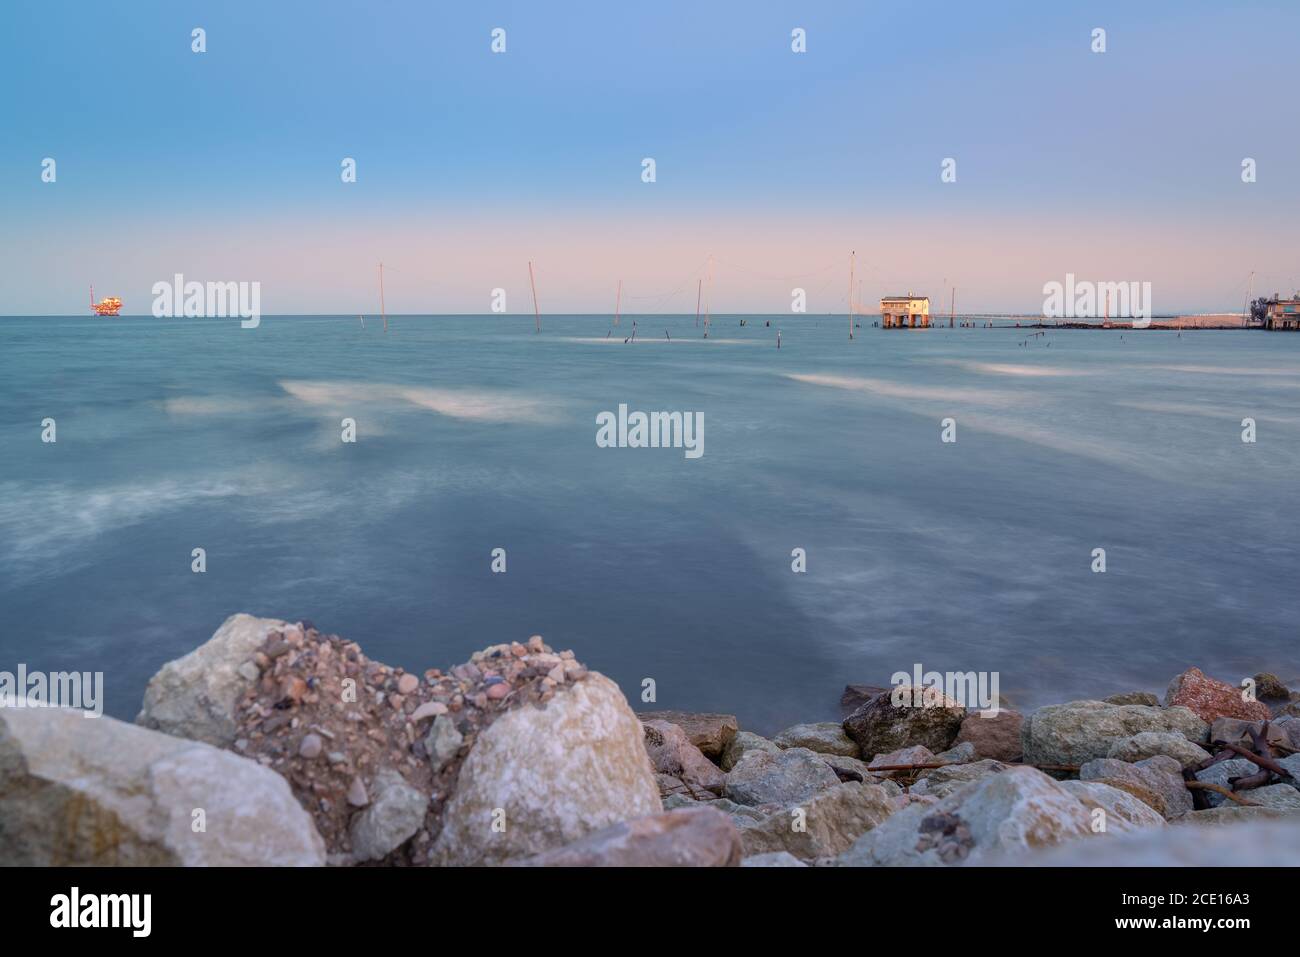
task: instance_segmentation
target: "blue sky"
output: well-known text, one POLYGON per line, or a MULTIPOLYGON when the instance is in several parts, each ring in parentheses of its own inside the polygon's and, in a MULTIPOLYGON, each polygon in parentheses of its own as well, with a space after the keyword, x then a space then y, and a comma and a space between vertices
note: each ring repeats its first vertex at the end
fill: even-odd
POLYGON ((1099 279, 1155 281, 1158 308, 1239 309, 1248 270, 1258 271, 1257 289, 1300 283, 1300 246, 1291 224, 1300 199, 1294 57, 1300 6, 1292 2, 1008 3, 482 3, 378 2, 8 2, 1 8, 0 313, 80 313, 88 281, 145 314, 150 284, 182 270, 188 278, 261 280, 266 312, 370 310, 375 262, 394 264, 393 310, 486 311, 490 286, 509 286, 519 312, 527 258, 537 259, 555 310, 602 311, 616 277, 646 295, 669 287, 710 255, 751 269, 715 268, 720 311, 772 311, 790 300, 786 275, 818 276, 858 248, 866 298, 904 286, 934 290, 952 280, 979 310, 1034 308, 1041 284, 1070 270, 1099 279), (341 158, 357 159, 358 183, 340 183, 341 158), (940 183, 942 158, 957 159, 958 182, 940 183), (1257 159, 1258 183, 1241 183, 1240 161, 1257 159), (492 28, 507 30, 507 53, 489 52, 492 28), (41 183, 40 161, 56 158, 58 183, 41 183), (1092 28, 1107 29, 1107 53, 1090 52, 1092 28), (790 52, 792 28, 806 29, 808 53, 790 52), (657 183, 640 182, 642 157, 656 159, 657 183), (191 53, 190 30, 207 30, 207 53, 191 53))

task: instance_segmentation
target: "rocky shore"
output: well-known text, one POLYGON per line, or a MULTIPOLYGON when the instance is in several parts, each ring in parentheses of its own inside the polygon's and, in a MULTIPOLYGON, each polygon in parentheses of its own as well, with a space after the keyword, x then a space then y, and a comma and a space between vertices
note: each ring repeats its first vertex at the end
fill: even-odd
POLYGON ((455 667, 412 673, 369 660, 357 644, 315 629, 314 625, 235 615, 195 651, 162 667, 149 683, 135 725, 60 709, 0 708, 0 864, 378 866, 585 866, 1194 865, 1293 864, 1300 859, 1300 695, 1273 675, 1255 675, 1255 698, 1192 667, 1172 680, 1163 698, 1141 691, 985 717, 940 694, 915 707, 896 707, 888 688, 850 684, 843 693, 843 721, 800 724, 767 738, 741 728, 733 715, 651 711, 635 714, 616 684, 538 637, 487 647, 455 667))

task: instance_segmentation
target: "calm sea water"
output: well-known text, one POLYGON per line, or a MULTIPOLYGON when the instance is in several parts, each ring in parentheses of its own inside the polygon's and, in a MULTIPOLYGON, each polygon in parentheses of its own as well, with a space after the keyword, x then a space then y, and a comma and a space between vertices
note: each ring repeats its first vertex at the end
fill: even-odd
POLYGON ((728 711, 759 732, 833 716, 845 682, 883 684, 899 669, 999 671, 1002 689, 1019 706, 1163 686, 1188 664, 1234 680, 1262 669, 1299 676, 1296 491, 1300 467, 1300 337, 1252 332, 1057 332, 1025 342, 1025 331, 969 329, 891 332, 865 327, 850 344, 844 317, 717 318, 705 342, 690 317, 640 317, 633 345, 604 318, 547 316, 540 336, 529 317, 394 317, 387 337, 373 318, 275 317, 248 331, 227 320, 4 318, 0 329, 0 669, 104 670, 109 714, 133 718, 148 677, 164 662, 192 650, 234 611, 302 619, 360 642, 369 656, 410 669, 452 665, 483 645, 539 633, 615 679, 636 702, 644 678, 655 679, 659 707, 728 711), (619 407, 702 412, 706 454, 692 461, 675 449, 598 449, 595 415, 619 407), (56 418, 58 443, 40 442, 42 418, 56 418), (791 573, 791 549, 807 549, 807 574, 791 573), (358 442, 340 442, 342 417, 357 420, 358 442), (941 418, 957 420, 957 443, 940 442, 941 418), (191 573, 192 548, 207 549, 207 574, 191 573), (507 573, 490 572, 490 551, 507 549, 507 573), (1243 444, 1241 419, 1255 418, 1259 441, 1243 444), (1096 547, 1107 549, 1107 573, 1089 570, 1096 547))

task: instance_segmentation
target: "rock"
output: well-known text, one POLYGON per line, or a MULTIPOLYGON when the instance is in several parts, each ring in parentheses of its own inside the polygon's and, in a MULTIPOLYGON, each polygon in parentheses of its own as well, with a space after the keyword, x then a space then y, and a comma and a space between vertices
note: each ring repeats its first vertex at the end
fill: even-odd
POLYGON ((704 756, 700 750, 689 741, 680 726, 664 721, 652 720, 643 722, 643 734, 647 753, 656 772, 677 778, 692 789, 705 790, 721 795, 727 776, 704 756))
POLYGON ((358 775, 351 780, 346 796, 347 802, 351 805, 358 808, 365 807, 370 801, 367 790, 361 778, 358 775))
POLYGON ((834 771, 841 782, 848 781, 874 781, 878 782, 887 780, 887 775, 874 773, 869 770, 867 763, 859 759, 841 755, 819 753, 818 756, 834 771))
POLYGON ((894 811, 893 795, 880 785, 852 782, 839 784, 812 796, 798 806, 778 810, 741 832, 745 855, 785 851, 802 860, 810 860, 838 855, 844 851, 861 835, 885 821, 894 811))
POLYGON ((1178 761, 1166 755, 1155 755, 1136 764, 1113 758, 1096 759, 1082 765, 1079 774, 1081 781, 1098 781, 1126 791, 1145 803, 1168 820, 1174 819, 1193 809, 1192 793, 1185 786, 1178 761))
POLYGON ((1260 701, 1243 701, 1241 688, 1210 678, 1194 666, 1174 678, 1167 689, 1164 700, 1166 707, 1182 706, 1188 708, 1204 721, 1211 722, 1218 717, 1233 717, 1248 720, 1267 720, 1270 716, 1269 708, 1260 701))
POLYGON ((439 772, 456 757, 463 743, 464 738, 455 725, 454 719, 446 714, 440 714, 435 718, 425 739, 424 746, 435 774, 439 772))
POLYGON ((1163 755, 1173 758, 1184 768, 1196 766, 1210 756, 1206 750, 1187 740, 1183 735, 1173 732, 1142 732, 1135 735, 1113 740, 1106 756, 1127 762, 1135 762, 1157 755, 1163 755))
POLYGON ((869 769, 902 765, 938 763, 933 753, 925 747, 920 745, 904 748, 884 754, 876 754, 868 764, 869 769))
POLYGON ((728 775, 724 791, 726 797, 740 804, 757 805, 771 803, 784 806, 804 802, 819 792, 840 784, 839 778, 831 768, 813 752, 803 748, 791 748, 774 753, 754 749, 745 753, 728 775))
POLYGON ((1123 790, 1099 781, 1068 780, 1059 783, 1090 810, 1103 812, 1103 817, 1094 815, 1092 819, 1094 832, 1099 826, 1104 829, 1101 833, 1122 833, 1149 827, 1165 827, 1165 817, 1146 803, 1123 790))
POLYGON ((814 752, 853 757, 860 757, 859 749, 856 743, 845 734, 841 722, 817 722, 813 723, 798 724, 786 729, 774 737, 773 742, 781 749, 796 747, 805 748, 814 752))
POLYGON ((662 813, 661 801, 644 745, 641 726, 616 684, 593 670, 582 680, 559 688, 545 706, 526 703, 504 713, 479 734, 459 770, 456 786, 444 810, 442 829, 434 845, 434 862, 445 865, 493 863, 529 856, 579 840, 593 832, 622 821, 662 813))
POLYGON ((985 759, 980 761, 967 764, 955 765, 921 772, 917 782, 910 790, 913 794, 933 797, 937 799, 943 798, 970 783, 991 775, 1005 771, 1010 765, 990 759, 985 759))
POLYGON ((261 647, 270 633, 294 627, 283 621, 237 613, 228 618, 208 641, 187 655, 164 664, 148 683, 136 724, 179 737, 225 747, 233 745, 237 723, 236 706, 240 698, 258 680, 256 674, 251 677, 239 670, 261 647))
POLYGON ((974 744, 970 742, 963 742, 946 751, 934 756, 935 762, 945 764, 960 764, 969 763, 975 760, 977 756, 974 744))
POLYGON ((995 715, 985 717, 983 713, 970 714, 963 721, 955 742, 958 746, 967 742, 973 744, 977 758, 988 758, 1004 762, 1019 762, 1022 754, 1021 735, 1023 716, 1017 711, 1001 711, 995 715))
POLYGON ((1300 810, 1300 790, 1288 783, 1276 783, 1243 792, 1243 797, 1260 806, 1294 810, 1300 810))
POLYGON ((840 866, 870 866, 979 864, 992 856, 1058 844, 1064 841, 1092 835, 1090 810, 1063 786, 1034 768, 1019 766, 986 776, 931 805, 910 804, 864 835, 835 860, 840 866))
POLYGON ((1106 703, 1117 705, 1139 705, 1153 707, 1161 707, 1161 702, 1158 696, 1151 692, 1135 691, 1111 695, 1102 700, 1106 703))
POLYGON ((674 810, 684 807, 690 807, 695 806, 700 803, 684 793, 674 793, 664 797, 661 790, 662 806, 665 811, 674 810))
POLYGON ((1113 741, 1146 731, 1177 732, 1194 743, 1205 742, 1209 726, 1184 707, 1156 708, 1138 705, 1112 705, 1101 701, 1083 700, 1040 708, 1025 718, 1022 730, 1023 761, 1033 764, 1079 764, 1108 755, 1113 741))
POLYGON ((1283 743, 1293 750, 1300 750, 1300 715, 1295 716, 1283 715, 1271 721, 1269 727, 1271 741, 1273 733, 1277 731, 1286 736, 1285 740, 1279 739, 1279 743, 1283 743))
POLYGON ((690 742, 698 748, 708 759, 719 761, 728 744, 738 732, 737 719, 732 715, 708 713, 693 713, 665 710, 666 711, 643 712, 638 715, 641 721, 666 721, 681 727, 690 742))
MULTIPOLYGON (((843 721, 843 727, 847 735, 857 743, 863 755, 876 755, 919 744, 936 753, 946 750, 953 744, 967 713, 965 708, 952 699, 940 694, 934 695, 929 688, 924 690, 926 706, 911 706, 909 695, 912 689, 904 687, 889 693, 879 695, 859 708, 843 721), (896 693, 907 704, 896 706, 892 703, 896 693)), ((922 692, 917 688, 918 698, 922 692)))
POLYGON ((399 694, 408 695, 417 690, 419 686, 419 678, 415 675, 407 673, 400 676, 397 683, 397 690, 399 694))
POLYGON ((702 798, 715 796, 711 793, 689 787, 678 778, 671 775, 656 773, 655 778, 661 800, 670 797, 684 797, 693 802, 697 802, 702 798))
POLYGON ((1273 673, 1259 673, 1254 676, 1256 698, 1263 700, 1280 700, 1285 701, 1290 699, 1290 692, 1286 685, 1273 673))
POLYGON ((1259 820, 1274 820, 1290 822, 1290 827, 1296 828, 1297 812, 1289 808, 1257 806, 1245 806, 1229 801, 1221 805, 1208 809, 1194 811, 1184 816, 1177 823, 1181 825, 1204 826, 1231 825, 1238 826, 1245 822, 1259 820))
MULTIPOLYGON (((1050 849, 1007 856, 988 862, 996 866, 1093 867, 1118 868, 1157 867, 1176 867, 1216 869, 1232 864, 1246 864, 1263 867, 1290 867, 1300 858, 1300 828, 1293 824, 1247 816, 1239 819, 1247 822, 1224 828, 1207 828, 1191 839, 1182 827, 1142 829, 1138 832, 1108 836, 1104 839, 1071 842, 1050 849)), ((1218 814, 1217 810, 1196 812, 1197 816, 1218 814)))
POLYGON ((745 752, 751 750, 762 750, 771 753, 775 753, 781 750, 775 743, 754 733, 745 731, 738 731, 726 747, 721 758, 721 768, 725 771, 730 771, 745 752))
POLYGON ((1162 819, 1171 820, 1175 817, 1167 797, 1154 789, 1149 782, 1135 780, 1128 776, 1113 778, 1106 777, 1079 783, 1100 784, 1124 792, 1148 807, 1152 812, 1160 815, 1162 819))
POLYGON ((776 805, 766 805, 755 807, 738 804, 726 798, 722 798, 715 801, 708 802, 708 806, 716 809, 728 815, 736 826, 742 829, 761 821, 768 815, 779 809, 776 805))
POLYGON ((520 862, 527 866, 600 867, 737 867, 741 861, 741 839, 738 831, 725 814, 708 806, 698 806, 648 816, 611 825, 565 846, 546 851, 520 862))
POLYGON ((302 757, 308 759, 313 759, 320 755, 323 747, 323 743, 320 736, 314 733, 310 733, 303 736, 300 742, 298 753, 302 757))
POLYGON ((429 802, 426 796, 408 783, 399 772, 385 768, 377 773, 371 785, 376 794, 368 807, 353 819, 350 833, 354 858, 359 861, 374 861, 381 860, 412 837, 423 825, 429 802))
MULTIPOLYGON (((1222 786, 1231 790, 1228 778, 1244 777, 1256 773, 1258 767, 1252 762, 1243 758, 1238 758, 1218 762, 1196 773, 1197 780, 1222 786)), ((1215 791, 1205 790, 1203 793, 1211 807, 1216 807, 1229 799, 1215 791)), ((1246 800, 1250 799, 1249 794, 1245 794, 1246 800)))
POLYGON ((449 709, 446 704, 436 701, 430 701, 422 704, 413 711, 409 717, 410 722, 413 724, 430 717, 435 717, 447 714, 449 709))
POLYGON ((255 762, 226 751, 104 717, 87 719, 77 710, 0 708, 0 860, 12 866, 324 866, 325 844, 281 776, 255 762), (206 832, 191 829, 200 808, 206 832))
POLYGON ((807 867, 807 864, 786 851, 777 851, 752 855, 742 859, 740 867, 807 867))
MULTIPOLYGON (((1263 722, 1224 717, 1215 719, 1211 726, 1209 738, 1210 742, 1221 741, 1249 746, 1253 745, 1250 730, 1260 733, 1263 728, 1263 722)), ((1300 738, 1300 722, 1279 719, 1270 722, 1267 737, 1268 743, 1296 747, 1300 738)))
POLYGON ((1275 759, 1290 775, 1293 782, 1300 782, 1300 754, 1294 754, 1275 759))
POLYGON ((893 689, 888 687, 861 685, 851 685, 846 685, 841 697, 840 702, 842 716, 846 718, 863 705, 882 693, 887 693, 893 689))

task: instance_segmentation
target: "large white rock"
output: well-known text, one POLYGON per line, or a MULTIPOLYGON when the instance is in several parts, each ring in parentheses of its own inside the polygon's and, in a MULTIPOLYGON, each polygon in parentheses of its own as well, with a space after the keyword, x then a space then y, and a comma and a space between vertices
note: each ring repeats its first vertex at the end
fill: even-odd
POLYGON ((269 632, 294 627, 283 621, 240 613, 229 617, 209 640, 185 656, 166 663, 150 680, 145 691, 142 708, 135 720, 139 725, 179 737, 202 741, 221 747, 229 747, 233 742, 236 730, 235 708, 240 698, 257 680, 240 673, 239 669, 263 644, 269 632))
POLYGON ((615 683, 593 671, 586 678, 558 692, 543 708, 526 704, 501 716, 478 736, 460 768, 456 788, 443 813, 443 826, 434 847, 434 862, 449 865, 491 864, 528 856, 568 844, 611 824, 662 812, 659 792, 643 743, 641 726, 615 683))
POLYGON ((325 847, 309 815, 297 802, 283 777, 257 763, 201 743, 183 740, 106 717, 88 719, 74 709, 0 709, 0 862, 25 865, 316 866, 325 864, 325 847), (200 809, 205 830, 195 831, 200 809))
POLYGON ((1032 767, 1018 766, 989 774, 933 804, 910 804, 861 837, 836 860, 841 866, 871 866, 980 864, 990 856, 1014 850, 1049 846, 1092 834, 1089 808, 1060 784, 1032 767))

